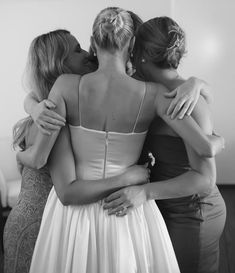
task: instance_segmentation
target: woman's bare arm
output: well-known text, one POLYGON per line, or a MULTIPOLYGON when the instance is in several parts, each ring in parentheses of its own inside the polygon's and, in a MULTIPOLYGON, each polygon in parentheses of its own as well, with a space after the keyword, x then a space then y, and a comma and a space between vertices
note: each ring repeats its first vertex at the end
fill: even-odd
MULTIPOLYGON (((199 156, 189 144, 186 144, 186 148, 191 168, 191 170, 179 176, 172 179, 166 180, 161 182, 152 183, 152 185, 146 185, 147 194, 149 199, 161 199, 174 198, 186 196, 194 194, 205 194, 211 191, 215 184, 216 180, 216 167, 214 158, 208 158, 199 156)), ((192 114, 192 116, 205 134, 207 135, 212 134, 212 123, 210 115, 207 104, 203 98, 200 98, 192 114)))
POLYGON ((56 108, 56 105, 49 100, 46 100, 38 101, 33 92, 30 92, 26 97, 24 101, 24 108, 27 113, 31 116, 34 122, 38 128, 43 134, 47 134, 50 135, 53 131, 58 130, 63 126, 65 125, 65 119, 54 111, 52 110, 56 108))
MULTIPOLYGON (((59 134, 59 130, 57 130, 50 134, 51 135, 43 134, 40 130, 38 133, 33 145, 28 148, 24 151, 17 154, 18 160, 27 166, 38 169, 44 166, 46 163, 52 148, 59 134)), ((67 75, 62 75, 57 79, 52 88, 49 95, 49 99, 57 106, 54 111, 65 119, 66 119, 66 105, 65 100, 63 96, 64 92, 71 92, 74 88, 74 82, 68 80, 67 75)))
POLYGON ((213 157, 222 150, 224 145, 223 138, 211 135, 206 135, 197 123, 191 116, 187 116, 182 119, 171 119, 169 115, 167 115, 167 110, 170 103, 169 99, 165 98, 164 94, 168 90, 163 86, 159 85, 157 89, 157 94, 155 102, 156 111, 157 115, 161 117, 181 138, 185 141, 185 143, 190 145, 199 156, 204 157, 213 157))
POLYGON ((207 83, 204 81, 195 77, 190 77, 189 79, 185 81, 182 78, 182 84, 172 91, 171 92, 167 92, 163 95, 168 98, 173 98, 167 110, 167 114, 171 116, 171 118, 177 118, 181 119, 186 115, 191 115, 191 114, 193 110, 196 105, 200 95, 205 99, 208 104, 212 104, 212 94, 210 89, 207 83))

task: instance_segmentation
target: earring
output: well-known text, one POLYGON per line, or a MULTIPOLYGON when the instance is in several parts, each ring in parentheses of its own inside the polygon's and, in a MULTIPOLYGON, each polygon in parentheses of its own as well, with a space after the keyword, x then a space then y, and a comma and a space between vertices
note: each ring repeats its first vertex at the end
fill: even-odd
POLYGON ((133 58, 133 52, 131 52, 130 55, 131 58, 133 58))
POLYGON ((93 55, 96 56, 96 52, 94 52, 93 55))
POLYGON ((142 63, 146 63, 146 59, 144 58, 142 58, 141 61, 142 63))

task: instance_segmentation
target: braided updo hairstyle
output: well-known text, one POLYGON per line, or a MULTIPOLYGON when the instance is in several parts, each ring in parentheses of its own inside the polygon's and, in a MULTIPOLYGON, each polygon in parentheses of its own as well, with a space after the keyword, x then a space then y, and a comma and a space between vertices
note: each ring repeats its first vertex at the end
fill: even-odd
POLYGON ((134 55, 136 55, 136 58, 141 57, 152 62, 160 68, 172 68, 177 69, 181 59, 185 52, 185 33, 174 20, 168 17, 157 17, 147 21, 140 26, 136 34, 136 41, 134 51, 134 55))
POLYGON ((97 16, 94 22, 93 27, 93 37, 95 42, 100 48, 108 50, 122 50, 126 44, 129 39, 134 35, 134 30, 132 18, 128 12, 120 8, 114 7, 108 7, 100 12, 97 16))

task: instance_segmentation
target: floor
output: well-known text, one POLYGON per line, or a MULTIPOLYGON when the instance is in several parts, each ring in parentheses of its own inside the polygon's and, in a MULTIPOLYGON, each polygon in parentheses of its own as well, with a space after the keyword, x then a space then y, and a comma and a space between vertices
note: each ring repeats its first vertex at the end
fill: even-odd
MULTIPOLYGON (((220 186, 220 190, 225 200, 227 208, 227 219, 225 229, 222 236, 220 250, 221 248, 220 263, 220 268, 219 273, 235 273, 235 255, 234 257, 235 249, 235 188, 234 184, 233 186, 227 185, 229 186, 220 186)), ((1 247, 0 248, 0 273, 3 273, 3 255, 1 247)))

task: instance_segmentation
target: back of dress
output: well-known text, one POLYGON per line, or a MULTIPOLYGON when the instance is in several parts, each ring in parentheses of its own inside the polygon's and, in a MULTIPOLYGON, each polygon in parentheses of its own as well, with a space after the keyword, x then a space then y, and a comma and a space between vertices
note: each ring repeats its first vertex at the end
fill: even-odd
MULTIPOLYGON (((83 118, 84 114, 81 112, 80 101, 80 96, 79 99, 79 114, 80 126, 69 125, 70 129, 72 144, 76 165, 76 172, 79 179, 99 179, 117 175, 125 171, 125 169, 133 165, 138 161, 147 131, 141 132, 136 132, 136 127, 142 112, 142 108, 146 94, 146 83, 143 91, 142 89, 141 99, 135 121, 134 120, 132 130, 128 133, 105 131, 90 129, 83 126, 83 118)), ((81 90, 79 90, 80 95, 81 90)))

